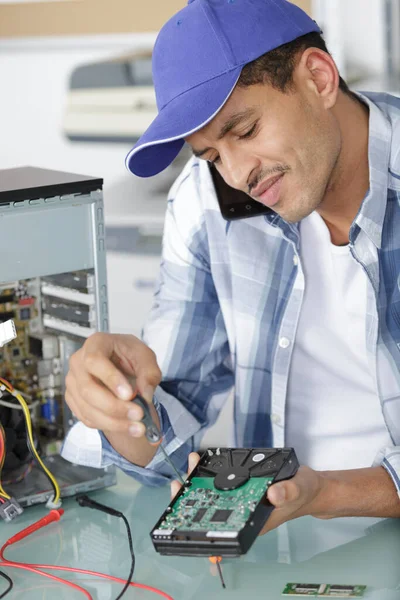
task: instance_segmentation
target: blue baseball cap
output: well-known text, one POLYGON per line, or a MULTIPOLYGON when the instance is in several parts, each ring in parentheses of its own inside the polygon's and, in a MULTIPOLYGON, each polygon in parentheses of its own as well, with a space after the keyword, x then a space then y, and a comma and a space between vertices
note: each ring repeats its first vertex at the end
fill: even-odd
POLYGON ((188 4, 165 24, 158 35, 153 51, 152 66, 158 112, 157 116, 126 157, 126 166, 134 174, 141 177, 150 177, 164 170, 176 157, 184 144, 184 138, 205 126, 221 109, 234 89, 244 65, 258 58, 262 55, 307 33, 321 31, 317 24, 302 10, 287 0, 189 0, 188 4))

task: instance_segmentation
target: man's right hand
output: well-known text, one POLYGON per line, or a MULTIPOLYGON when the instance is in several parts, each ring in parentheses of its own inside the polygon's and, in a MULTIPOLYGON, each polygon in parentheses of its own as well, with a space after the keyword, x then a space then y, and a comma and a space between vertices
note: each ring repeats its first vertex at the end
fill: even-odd
POLYGON ((130 402, 138 391, 150 404, 153 419, 159 425, 157 413, 152 402, 154 390, 161 380, 161 375, 154 352, 139 339, 131 335, 96 333, 87 339, 81 349, 70 358, 70 369, 66 379, 66 401, 74 415, 88 427, 102 430, 114 448, 131 462, 145 466, 155 453, 155 449, 144 438, 145 428, 141 420, 143 416, 142 409, 130 402), (133 438, 139 438, 134 444, 133 438))

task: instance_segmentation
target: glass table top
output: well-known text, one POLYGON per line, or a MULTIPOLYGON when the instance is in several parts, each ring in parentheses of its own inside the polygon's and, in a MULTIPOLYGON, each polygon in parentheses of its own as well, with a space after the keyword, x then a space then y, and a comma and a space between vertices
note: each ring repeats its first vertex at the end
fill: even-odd
MULTIPOLYGON (((223 559, 221 565, 227 588, 223 590, 215 567, 207 558, 165 557, 155 553, 149 534, 170 500, 169 487, 159 488, 144 487, 120 472, 117 486, 90 494, 93 498, 123 512, 130 522, 136 559, 134 581, 156 587, 170 595, 175 600, 220 599, 228 597, 232 599, 279 600, 286 584, 290 582, 366 585, 365 600, 400 600, 400 520, 354 519, 317 520, 307 517, 290 522, 276 530, 258 538, 249 552, 241 558, 223 559)), ((60 522, 52 524, 7 550, 6 557, 14 561, 63 565, 98 571, 126 579, 130 568, 130 558, 125 527, 121 520, 100 512, 79 506, 73 498, 63 502, 65 513, 60 522)), ((33 574, 13 569, 6 569, 14 581, 14 588, 6 600, 25 598, 29 600, 72 600, 85 597, 82 593, 33 574)), ((71 573, 53 572, 58 576, 67 578, 84 586, 96 600, 111 600, 117 597, 122 585, 71 573)), ((43 505, 25 509, 19 518, 11 523, 0 523, 0 538, 3 543, 11 536, 46 514, 47 510, 43 505)), ((143 589, 129 588, 123 599, 154 600, 162 597, 143 589)), ((0 580, 0 595, 6 585, 0 580)))

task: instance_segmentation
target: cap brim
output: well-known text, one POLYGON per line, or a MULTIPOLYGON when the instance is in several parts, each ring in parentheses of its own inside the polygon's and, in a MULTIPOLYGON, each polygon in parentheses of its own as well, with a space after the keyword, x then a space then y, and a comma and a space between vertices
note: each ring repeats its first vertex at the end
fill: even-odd
POLYGON ((220 110, 226 102, 233 90, 239 78, 242 67, 237 67, 180 95, 163 108, 126 157, 126 166, 134 174, 141 177, 149 177, 155 175, 165 169, 176 158, 184 144, 184 138, 205 126, 220 110))

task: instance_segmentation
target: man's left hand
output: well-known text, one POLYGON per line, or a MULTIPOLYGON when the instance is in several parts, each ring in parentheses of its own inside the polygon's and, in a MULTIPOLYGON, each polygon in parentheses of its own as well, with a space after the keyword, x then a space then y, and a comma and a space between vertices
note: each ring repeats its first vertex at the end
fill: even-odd
POLYGON ((315 471, 308 467, 301 465, 296 475, 291 479, 274 484, 268 489, 267 497, 270 503, 275 507, 261 532, 261 535, 277 527, 283 523, 302 516, 310 515, 320 518, 330 518, 330 515, 322 513, 320 508, 321 504, 319 501, 325 486, 326 481, 319 472, 315 471))

